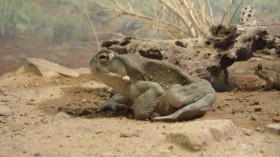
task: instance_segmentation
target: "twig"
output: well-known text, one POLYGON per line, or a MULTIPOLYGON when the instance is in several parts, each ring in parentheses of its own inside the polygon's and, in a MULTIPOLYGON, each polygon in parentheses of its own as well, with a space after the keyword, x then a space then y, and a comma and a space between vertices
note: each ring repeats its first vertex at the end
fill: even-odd
POLYGON ((208 5, 208 7, 210 11, 212 23, 213 26, 214 23, 214 18, 212 8, 210 4, 209 0, 206 0, 208 5))
POLYGON ((93 32, 95 36, 98 48, 99 52, 100 50, 100 46, 98 37, 94 26, 90 18, 88 11, 86 7, 86 0, 84 0, 84 8, 86 12, 86 14, 90 23, 93 30, 93 32))
POLYGON ((230 22, 229 23, 230 25, 237 11, 244 1, 245 0, 242 0, 239 4, 231 18, 230 22))
POLYGON ((233 1, 230 5, 225 11, 225 13, 224 13, 221 21, 220 24, 223 24, 224 20, 228 15, 229 12, 235 3, 236 2, 239 0, 233 0, 233 1))

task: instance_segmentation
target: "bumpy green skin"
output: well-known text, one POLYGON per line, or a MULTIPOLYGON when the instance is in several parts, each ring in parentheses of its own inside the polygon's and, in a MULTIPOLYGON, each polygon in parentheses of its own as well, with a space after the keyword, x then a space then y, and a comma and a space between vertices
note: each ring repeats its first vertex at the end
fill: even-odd
POLYGON ((280 90, 280 65, 264 65, 260 64, 255 67, 255 74, 259 77, 265 80, 266 81, 266 85, 264 86, 263 90, 266 91, 270 90, 274 88, 280 90))
POLYGON ((195 78, 183 72, 183 70, 173 64, 163 61, 148 59, 134 53, 126 54, 118 54, 115 52, 108 50, 102 50, 90 60, 90 67, 93 74, 94 75, 99 78, 107 85, 111 87, 118 93, 106 102, 102 104, 98 107, 98 112, 107 109, 119 110, 117 109, 133 108, 135 119, 143 120, 147 119, 155 121, 172 121, 183 120, 201 116, 207 111, 214 102, 216 98, 216 94, 210 83, 205 80, 199 78, 195 78), (100 54, 108 54, 109 60, 105 63, 100 62, 100 54))

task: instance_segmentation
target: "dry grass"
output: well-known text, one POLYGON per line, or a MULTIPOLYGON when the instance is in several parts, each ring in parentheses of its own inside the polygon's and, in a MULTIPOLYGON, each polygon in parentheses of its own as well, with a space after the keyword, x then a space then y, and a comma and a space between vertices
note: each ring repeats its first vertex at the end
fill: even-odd
POLYGON ((96 34, 96 30, 93 24, 91 19, 90 18, 88 10, 86 6, 86 1, 83 1, 83 6, 84 10, 86 13, 88 19, 92 28, 94 36, 95 36, 96 41, 99 52, 100 50, 100 45, 97 33, 96 34))
MULTIPOLYGON (((259 13, 258 17, 267 12, 272 10, 277 11, 279 2, 275 0, 265 5, 263 1, 243 0, 211 0, 213 1, 207 0, 89 0, 94 7, 95 8, 101 8, 94 13, 102 13, 111 16, 103 21, 115 21, 114 19, 118 18, 117 23, 114 22, 117 28, 119 26, 122 28, 115 30, 103 32, 95 32, 98 34, 111 34, 115 36, 120 36, 127 35, 139 38, 146 37, 144 38, 173 39, 179 39, 183 38, 204 36, 207 32, 210 26, 216 24, 230 25, 238 21, 239 10, 245 5, 250 5, 261 7, 274 6, 274 8, 268 8, 270 10, 259 13), (136 28, 128 27, 130 28, 124 27, 128 21, 131 23, 131 21, 137 21, 141 25, 136 28), (220 6, 223 16, 224 17, 220 17, 217 14, 220 6), (120 33, 120 29, 126 33, 120 33), (122 21, 121 19, 126 19, 126 21, 122 21), (211 4, 213 5, 213 12, 211 4), (224 2, 221 4, 218 2, 224 2), (216 20, 216 23, 213 21, 216 20)), ((265 19, 267 19, 267 16, 272 17, 274 15, 267 15, 265 19)), ((279 17, 279 14, 275 17, 279 17)))
POLYGON ((147 28, 152 28, 154 36, 156 36, 158 32, 163 32, 171 38, 175 38, 177 39, 189 37, 197 37, 206 34, 207 31, 210 25, 214 24, 214 19, 212 9, 210 4, 208 0, 196 0, 198 1, 190 0, 156 0, 152 1, 148 0, 138 1, 142 3, 140 7, 136 4, 134 0, 106 0, 108 1, 100 0, 90 0, 91 2, 100 6, 105 9, 102 11, 106 12, 113 13, 111 19, 116 18, 120 16, 129 16, 136 19, 141 19, 145 21, 145 25, 136 31, 135 33, 141 32, 147 28), (141 6, 145 6, 145 8, 141 8, 141 6))

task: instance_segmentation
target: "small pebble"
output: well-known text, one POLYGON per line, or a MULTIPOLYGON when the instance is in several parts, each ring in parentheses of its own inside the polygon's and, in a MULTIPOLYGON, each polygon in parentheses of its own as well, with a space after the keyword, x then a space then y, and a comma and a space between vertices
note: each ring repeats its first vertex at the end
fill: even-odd
POLYGON ((128 138, 132 137, 132 134, 126 133, 120 133, 120 136, 118 137, 128 138))
POLYGON ((238 110, 240 109, 232 109, 232 112, 230 113, 234 114, 240 111, 238 110))
POLYGON ((28 122, 24 122, 25 125, 30 125, 30 123, 28 122))
POLYGON ((8 117, 14 115, 14 111, 11 109, 5 106, 0 105, 0 116, 3 116, 8 117))
POLYGON ((3 123, 1 124, 6 124, 6 122, 4 120, 0 119, 0 124, 3 123))
POLYGON ((250 104, 251 106, 260 105, 260 102, 256 101, 250 104))
POLYGON ((256 131, 260 132, 264 132, 263 131, 259 126, 258 128, 257 126, 256 131))
POLYGON ((258 112, 262 111, 262 108, 261 107, 258 107, 254 108, 255 113, 256 112, 258 112))
POLYGON ((245 128, 243 130, 242 128, 242 133, 243 131, 244 135, 251 136, 253 133, 253 131, 249 129, 245 128))
POLYGON ((272 120, 275 122, 280 122, 280 116, 276 116, 272 117, 272 120))
POLYGON ((32 101, 28 101, 27 100, 26 105, 34 105, 36 104, 32 101))
POLYGON ((87 103, 89 101, 87 99, 83 98, 81 102, 83 103, 87 103))
POLYGON ((258 120, 257 119, 255 115, 252 115, 251 118, 251 120, 256 121, 254 120, 258 120))
POLYGON ((103 132, 101 131, 96 131, 95 134, 101 134, 103 132))
POLYGON ((43 124, 46 124, 50 121, 46 118, 42 118, 41 121, 43 124))

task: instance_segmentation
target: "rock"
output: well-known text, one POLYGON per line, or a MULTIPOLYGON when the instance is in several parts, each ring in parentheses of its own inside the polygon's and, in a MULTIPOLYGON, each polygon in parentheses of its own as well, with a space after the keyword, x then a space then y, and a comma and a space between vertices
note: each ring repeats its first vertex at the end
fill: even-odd
POLYGON ((254 121, 257 120, 257 119, 255 115, 252 115, 250 119, 254 121))
POLYGON ((255 101, 255 102, 250 103, 250 106, 260 105, 260 102, 259 101, 255 101))
POLYGON ((96 131, 95 134, 100 134, 104 132, 100 130, 101 131, 96 131))
POLYGON ((14 115, 14 111, 11 109, 5 106, 0 105, 0 116, 3 116, 8 117, 14 115))
POLYGON ((168 141, 169 141, 185 148, 187 148, 191 150, 200 150, 206 147, 215 141, 219 141, 223 140, 228 139, 234 136, 236 131, 235 127, 232 121, 228 120, 205 120, 201 121, 196 121, 185 123, 175 124, 173 125, 171 130, 167 131, 167 137, 168 141))
POLYGON ((243 129, 242 130, 243 134, 249 136, 251 136, 253 133, 253 131, 249 129, 245 128, 243 129))
POLYGON ((119 137, 128 138, 134 137, 131 135, 133 134, 126 133, 120 133, 119 137))
POLYGON ((136 130, 131 133, 120 133, 120 137, 128 138, 135 137, 140 137, 142 132, 141 130, 136 130))
POLYGON ((48 118, 45 117, 41 119, 41 121, 43 124, 47 124, 49 122, 48 118))
POLYGON ((254 110, 255 112, 259 112, 263 110, 262 109, 261 107, 255 107, 254 110))
POLYGON ((275 122, 280 122, 280 116, 276 116, 272 117, 272 120, 275 122))
POLYGON ((84 103, 88 103, 88 100, 84 98, 83 98, 81 102, 84 103))
POLYGON ((26 105, 33 105, 31 106, 37 105, 32 101, 28 101, 27 100, 26 105))
POLYGON ((263 132, 263 129, 259 127, 258 128, 257 126, 256 131, 261 132, 263 132))
POLYGON ((19 69, 18 68, 17 74, 21 74, 23 73, 30 72, 43 77, 47 78, 51 78, 59 76, 63 76, 74 77, 79 77, 80 73, 76 71, 62 66, 57 64, 43 59, 33 58, 27 58, 25 61, 24 65, 19 69))
POLYGON ((271 124, 267 125, 264 129, 265 131, 273 134, 280 135, 280 124, 271 124))
POLYGON ((24 122, 25 125, 30 125, 30 123, 28 122, 24 122))
POLYGON ((63 112, 61 112, 57 113, 53 118, 53 121, 56 121, 66 119, 70 119, 70 116, 67 114, 63 112))

